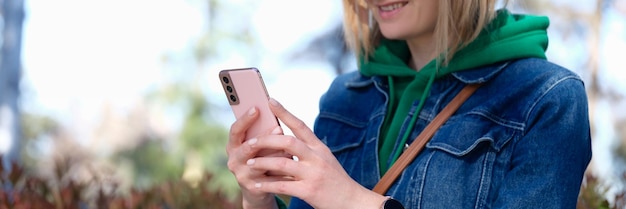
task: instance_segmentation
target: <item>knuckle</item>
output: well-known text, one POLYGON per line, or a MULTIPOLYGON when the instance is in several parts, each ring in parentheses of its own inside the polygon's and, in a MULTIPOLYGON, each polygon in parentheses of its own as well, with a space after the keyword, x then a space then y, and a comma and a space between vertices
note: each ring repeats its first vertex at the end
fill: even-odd
POLYGON ((227 168, 232 172, 234 172, 236 167, 237 167, 235 162, 233 161, 235 160, 228 160, 227 163, 227 168))
MULTIPOLYGON (((255 186, 254 188, 253 184, 247 183, 240 183, 240 187, 241 187, 248 191, 252 191, 255 190, 255 186)), ((239 182, 243 182, 239 179, 238 180, 239 182)))
POLYGON ((229 155, 229 157, 233 154, 234 150, 233 145, 229 144, 227 144, 226 147, 226 153, 228 157, 229 155))
POLYGON ((285 170, 288 166, 288 161, 285 159, 281 159, 277 162, 276 166, 278 167, 278 170, 285 170))
POLYGON ((243 155, 246 156, 252 156, 254 153, 255 152, 253 147, 249 146, 243 146, 240 148, 243 155))
POLYGON ((233 172, 233 173, 235 177, 235 178, 240 185, 244 186, 248 185, 242 182, 246 182, 246 177, 240 173, 233 172))
POLYGON ((290 147, 295 145, 297 139, 295 137, 289 136, 291 137, 287 137, 285 140, 285 142, 286 146, 290 147))
POLYGON ((240 125, 236 122, 232 124, 231 125, 229 131, 229 136, 231 139, 235 137, 240 131, 241 133, 241 125, 240 125))
POLYGON ((286 193, 287 191, 286 184, 282 183, 279 183, 275 186, 277 186, 276 191, 277 189, 278 193, 286 193))
POLYGON ((319 149, 323 152, 329 154, 333 155, 331 154, 333 154, 331 149, 327 146, 319 146, 319 149))

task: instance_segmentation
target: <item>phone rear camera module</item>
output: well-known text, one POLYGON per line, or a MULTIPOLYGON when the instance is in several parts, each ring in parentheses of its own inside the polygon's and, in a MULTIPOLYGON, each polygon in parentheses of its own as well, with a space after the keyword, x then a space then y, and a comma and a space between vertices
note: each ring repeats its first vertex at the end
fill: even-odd
POLYGON ((230 81, 229 81, 228 77, 223 77, 222 79, 224 83, 229 84, 230 81))
POLYGON ((231 86, 227 86, 226 88, 229 93, 232 93, 233 92, 233 88, 231 86))
POLYGON ((230 98, 232 102, 237 102, 237 97, 233 95, 230 95, 230 98))

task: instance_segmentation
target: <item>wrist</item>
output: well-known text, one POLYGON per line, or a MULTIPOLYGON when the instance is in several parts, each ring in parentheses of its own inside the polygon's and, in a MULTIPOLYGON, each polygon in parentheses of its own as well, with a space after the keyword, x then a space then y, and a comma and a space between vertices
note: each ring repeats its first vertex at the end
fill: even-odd
POLYGON ((246 198, 243 199, 242 206, 243 209, 278 209, 280 208, 275 196, 273 195, 268 196, 270 197, 264 198, 263 199, 263 200, 251 202, 246 200, 246 198))
POLYGON ((359 196, 361 197, 355 200, 357 201, 352 202, 350 206, 344 208, 365 209, 380 209, 381 207, 388 198, 372 191, 368 189, 366 195, 359 196), (359 204, 354 204, 357 203, 359 204))

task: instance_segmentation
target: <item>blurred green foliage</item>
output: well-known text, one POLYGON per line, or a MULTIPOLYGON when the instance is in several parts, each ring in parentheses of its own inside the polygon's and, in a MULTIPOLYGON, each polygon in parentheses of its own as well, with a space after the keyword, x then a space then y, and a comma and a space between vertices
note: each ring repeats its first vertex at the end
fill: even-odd
POLYGON ((226 128, 221 124, 217 122, 215 117, 210 117, 213 113, 212 106, 199 88, 189 83, 174 83, 148 96, 149 101, 159 104, 164 105, 166 109, 174 109, 184 115, 181 128, 177 140, 177 148, 173 149, 169 154, 162 153, 161 159, 164 155, 176 156, 176 161, 173 163, 180 166, 187 165, 189 169, 195 169, 195 173, 202 172, 206 172, 211 173, 212 177, 211 189, 220 189, 224 191, 230 199, 236 198, 239 193, 238 184, 226 166, 227 158, 225 147, 228 140, 228 133, 226 128))

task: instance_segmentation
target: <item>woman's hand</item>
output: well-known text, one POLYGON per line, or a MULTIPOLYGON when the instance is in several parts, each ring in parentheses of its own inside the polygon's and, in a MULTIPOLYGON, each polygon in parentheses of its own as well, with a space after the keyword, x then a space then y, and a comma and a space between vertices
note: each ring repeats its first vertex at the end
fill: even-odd
MULTIPOLYGON (((232 124, 229 135, 229 141, 226 148, 228 156, 228 168, 235 176, 242 190, 243 202, 243 207, 247 209, 270 209, 277 208, 277 204, 272 193, 260 191, 254 187, 255 182, 260 178, 265 178, 271 172, 256 169, 252 169, 246 164, 249 159, 253 157, 265 156, 284 157, 291 157, 289 156, 284 156, 284 152, 277 150, 269 150, 251 149, 246 143, 257 141, 256 138, 247 139, 246 132, 250 127, 258 118, 259 114, 257 108, 252 108, 247 113, 232 124)), ((275 135, 282 134, 282 128, 276 127, 272 130, 268 130, 266 134, 273 134, 275 135)))
MULTIPOLYGON (((270 194, 284 194, 298 197, 317 209, 334 208, 379 208, 386 198, 361 186, 350 177, 339 163, 326 145, 321 142, 304 122, 294 116, 276 101, 271 98, 270 106, 275 115, 294 133, 295 137, 282 135, 266 135, 251 139, 242 144, 238 142, 230 142, 239 145, 239 153, 235 160, 232 156, 229 160, 229 165, 234 165, 239 182, 245 192, 244 197, 249 199, 244 201, 259 203, 270 198, 270 194), (261 150, 280 150, 290 155, 297 156, 296 160, 279 156, 255 156, 261 150), (265 175, 269 172, 282 174, 280 175, 265 175)), ((239 128, 245 127, 249 118, 245 118, 231 129, 231 141, 240 137, 232 134, 244 133, 239 128)))

